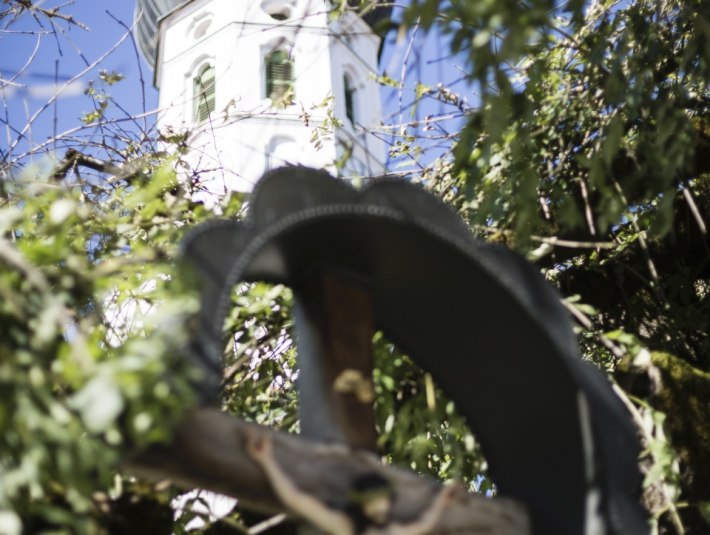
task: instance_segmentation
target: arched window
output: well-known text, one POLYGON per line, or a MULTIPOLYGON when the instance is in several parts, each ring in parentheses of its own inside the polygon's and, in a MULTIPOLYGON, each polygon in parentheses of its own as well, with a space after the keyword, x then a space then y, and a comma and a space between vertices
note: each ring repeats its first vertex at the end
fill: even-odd
POLYGON ((215 70, 213 66, 206 64, 199 71, 197 75, 193 80, 194 108, 194 119, 196 123, 201 123, 207 120, 210 113, 214 112, 215 108, 215 70))
POLYGON ((273 51, 267 56, 265 64, 266 97, 270 98, 274 104, 288 105, 293 102, 294 82, 294 64, 287 51, 282 49, 278 49, 273 51))
POLYGON ((211 24, 211 19, 207 19, 199 23, 194 30, 193 34, 193 38, 197 40, 205 36, 211 24))
POLYGON ((266 170, 272 170, 289 164, 293 165, 304 162, 299 162, 299 157, 303 152, 292 138, 285 136, 277 136, 271 140, 266 149, 266 170))
POLYGON ((346 116, 352 124, 355 124, 356 114, 356 103, 355 98, 356 88, 352 82, 350 77, 347 73, 343 75, 344 98, 345 110, 346 116))
POLYGON ((261 5, 262 10, 275 20, 280 21, 284 21, 291 17, 294 7, 294 0, 262 0, 261 5))

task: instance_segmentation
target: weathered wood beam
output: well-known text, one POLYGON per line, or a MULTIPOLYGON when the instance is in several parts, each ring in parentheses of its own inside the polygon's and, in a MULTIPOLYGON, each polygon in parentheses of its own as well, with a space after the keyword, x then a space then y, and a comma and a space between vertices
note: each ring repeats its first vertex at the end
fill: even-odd
POLYGON ((373 406, 374 390, 372 379, 373 368, 374 302, 371 293, 365 288, 336 274, 317 272, 295 290, 296 306, 295 313, 299 368, 298 380, 301 432, 307 438, 329 443, 339 443, 354 449, 375 451, 377 438, 373 406))
MULTIPOLYGON (((364 474, 377 473, 391 483, 395 496, 392 511, 392 523, 412 523, 429 507, 443 487, 438 482, 394 467, 381 465, 377 457, 368 452, 354 451, 342 446, 328 446, 296 436, 270 430, 211 409, 197 409, 190 411, 176 429, 171 443, 152 447, 135 455, 126 462, 126 468, 134 474, 155 479, 169 479, 181 486, 203 488, 235 497, 247 507, 266 512, 280 512, 285 510, 274 492, 266 475, 247 450, 248 442, 259 436, 271 441, 275 460, 300 490, 334 507, 343 507, 348 501, 354 480, 364 474)), ((497 535, 530 535, 528 515, 520 504, 505 498, 490 498, 468 493, 462 488, 452 494, 432 534, 455 533, 497 535)))

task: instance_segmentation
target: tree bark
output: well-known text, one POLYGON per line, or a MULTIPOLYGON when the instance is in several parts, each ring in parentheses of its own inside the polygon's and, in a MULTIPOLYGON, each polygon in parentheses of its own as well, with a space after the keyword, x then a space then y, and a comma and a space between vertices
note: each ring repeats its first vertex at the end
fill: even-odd
MULTIPOLYGON (((137 475, 170 480, 181 486, 202 488, 236 497, 247 507, 270 513, 282 512, 286 509, 279 501, 266 475, 247 451, 247 441, 260 436, 272 442, 274 458, 300 490, 341 511, 347 503, 353 481, 364 474, 375 472, 389 481, 395 494, 390 523, 408 523, 416 521, 429 507, 442 488, 440 483, 391 466, 382 466, 376 456, 364 451, 353 451, 345 447, 325 445, 271 430, 210 409, 196 409, 189 412, 175 431, 172 443, 153 447, 132 456, 126 463, 128 470, 137 475)), ((520 504, 505 498, 490 498, 468 493, 462 487, 452 495, 432 533, 456 533, 496 535, 528 535, 530 531, 527 514, 520 504)))

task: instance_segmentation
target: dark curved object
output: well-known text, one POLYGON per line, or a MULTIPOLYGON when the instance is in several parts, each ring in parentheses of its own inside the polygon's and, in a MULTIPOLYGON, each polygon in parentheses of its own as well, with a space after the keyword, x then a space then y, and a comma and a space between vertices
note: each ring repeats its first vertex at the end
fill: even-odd
POLYGON ((221 351, 221 330, 230 301, 229 290, 239 281, 268 281, 297 287, 315 271, 338 270, 367 285, 374 296, 376 325, 435 378, 460 409, 479 438, 500 493, 524 502, 530 509, 535 535, 648 534, 645 515, 636 498, 641 484, 637 465, 639 446, 627 412, 601 373, 580 358, 568 318, 556 294, 531 265, 515 253, 475 240, 461 220, 447 206, 421 188, 400 180, 379 180, 358 191, 320 171, 295 166, 271 172, 260 181, 253 194, 248 218, 243 222, 221 221, 197 227, 185 240, 185 253, 203 276, 202 333, 193 350, 212 379, 204 385, 213 396, 218 388, 221 351))

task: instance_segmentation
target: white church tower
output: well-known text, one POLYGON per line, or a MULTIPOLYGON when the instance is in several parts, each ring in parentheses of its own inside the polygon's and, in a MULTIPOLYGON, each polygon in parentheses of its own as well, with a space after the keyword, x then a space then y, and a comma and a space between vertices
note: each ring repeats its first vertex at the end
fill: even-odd
POLYGON ((207 194, 220 196, 230 190, 247 191, 268 170, 290 163, 322 168, 344 177, 378 175, 384 173, 385 145, 376 134, 382 118, 378 83, 374 82, 381 40, 368 23, 351 11, 338 18, 331 17, 332 7, 330 0, 136 0, 137 36, 143 54, 154 69, 154 84, 159 90, 159 129, 189 130, 190 164, 204 174, 207 194))

